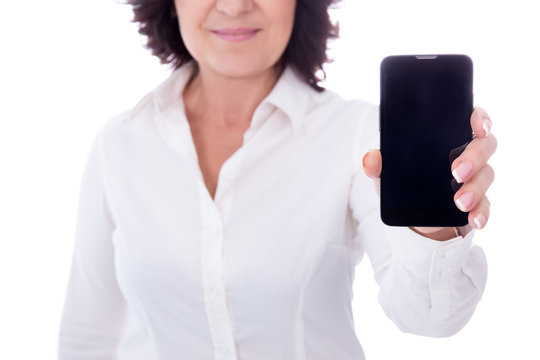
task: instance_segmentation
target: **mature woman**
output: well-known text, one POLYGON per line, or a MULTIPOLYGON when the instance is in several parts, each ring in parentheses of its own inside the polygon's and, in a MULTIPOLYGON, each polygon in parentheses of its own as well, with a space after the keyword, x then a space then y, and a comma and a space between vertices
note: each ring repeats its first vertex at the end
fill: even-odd
POLYGON ((366 151, 377 144, 377 106, 361 101, 347 101, 318 85, 326 53, 326 41, 338 34, 328 17, 329 0, 131 0, 136 17, 154 55, 176 67, 171 76, 129 111, 109 121, 97 135, 87 161, 82 185, 73 263, 61 327, 59 354, 60 359, 245 359, 348 360, 365 358, 355 333, 351 307, 354 268, 367 253, 380 288, 380 302, 387 315, 404 331, 430 336, 450 336, 465 326, 482 294, 486 279, 486 263, 482 250, 472 244, 473 229, 485 226, 489 213, 489 203, 485 195, 494 175, 486 161, 497 147, 488 115, 477 107, 470 119, 476 137, 451 167, 464 184, 455 199, 470 214, 467 228, 388 228, 381 223, 372 178, 377 179, 382 164, 379 151, 366 151))

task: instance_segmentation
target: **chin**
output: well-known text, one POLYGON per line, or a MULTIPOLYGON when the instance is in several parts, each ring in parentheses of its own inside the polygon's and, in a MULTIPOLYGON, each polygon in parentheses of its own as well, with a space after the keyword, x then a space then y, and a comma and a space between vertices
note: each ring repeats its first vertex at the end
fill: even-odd
POLYGON ((253 56, 241 56, 243 57, 233 56, 235 57, 222 58, 211 63, 211 66, 215 72, 219 73, 224 76, 236 78, 249 77, 256 76, 268 70, 273 67, 274 63, 267 61, 268 57, 264 59, 257 59, 253 56))

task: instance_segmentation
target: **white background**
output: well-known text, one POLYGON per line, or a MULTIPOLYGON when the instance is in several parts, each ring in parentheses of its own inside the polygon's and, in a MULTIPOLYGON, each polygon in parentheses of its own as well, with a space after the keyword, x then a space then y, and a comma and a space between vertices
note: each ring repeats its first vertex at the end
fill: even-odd
MULTIPOLYGON (((84 163, 91 142, 98 129, 112 116, 133 106, 139 99, 167 76, 169 68, 161 65, 144 49, 135 24, 130 23, 130 7, 107 0, 48 0, 3 1, 0 7, 1 64, 0 80, 0 359, 55 359, 57 334, 72 253, 78 192, 84 163)), ((537 177, 540 121, 538 110, 540 74, 540 14, 533 1, 459 0, 449 1, 427 0, 347 0, 332 14, 341 24, 341 40, 331 44, 335 62, 327 67, 327 87, 349 98, 362 98, 378 103, 379 63, 385 55, 396 54, 465 53, 472 57, 475 67, 475 101, 489 112, 494 123, 493 131, 499 139, 499 149, 491 162, 496 171, 496 180, 488 194, 492 203, 492 213, 487 228, 477 233, 475 241, 485 249, 489 263, 489 281, 483 299, 468 326, 453 338, 435 339, 403 334, 386 318, 377 302, 377 290, 367 258, 357 269, 354 306, 357 333, 369 360, 406 359, 540 359, 540 283, 539 279, 540 237, 537 229, 539 194, 537 177)))

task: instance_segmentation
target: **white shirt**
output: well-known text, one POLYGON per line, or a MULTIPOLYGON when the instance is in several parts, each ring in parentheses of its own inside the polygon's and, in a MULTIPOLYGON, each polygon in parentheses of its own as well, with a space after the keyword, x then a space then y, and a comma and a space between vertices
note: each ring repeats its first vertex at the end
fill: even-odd
POLYGON ((372 180, 364 175, 361 158, 370 147, 377 146, 378 106, 360 100, 346 101, 329 90, 317 94, 288 66, 269 95, 258 105, 240 148, 222 165, 214 201, 204 184, 181 95, 192 69, 192 62, 173 72, 163 84, 143 98, 134 109, 110 120, 96 136, 87 161, 81 188, 74 254, 59 338, 59 359, 262 360, 352 360, 365 359, 356 335, 351 302, 355 267, 367 253, 380 288, 379 300, 387 315, 404 331, 430 336, 449 336, 465 326, 482 294, 488 269, 482 249, 472 244, 473 231, 443 243, 427 239, 406 228, 391 228, 382 224, 372 180))

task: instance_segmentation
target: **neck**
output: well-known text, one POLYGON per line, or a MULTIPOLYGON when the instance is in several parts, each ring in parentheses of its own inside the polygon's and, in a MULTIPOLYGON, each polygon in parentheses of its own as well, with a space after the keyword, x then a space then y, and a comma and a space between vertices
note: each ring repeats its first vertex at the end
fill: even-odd
POLYGON ((270 92, 276 83, 283 69, 283 66, 275 66, 257 75, 242 77, 231 77, 222 75, 204 67, 197 66, 194 74, 184 89, 183 96, 187 115, 193 119, 209 122, 222 126, 233 126, 250 122, 257 107, 270 92))

